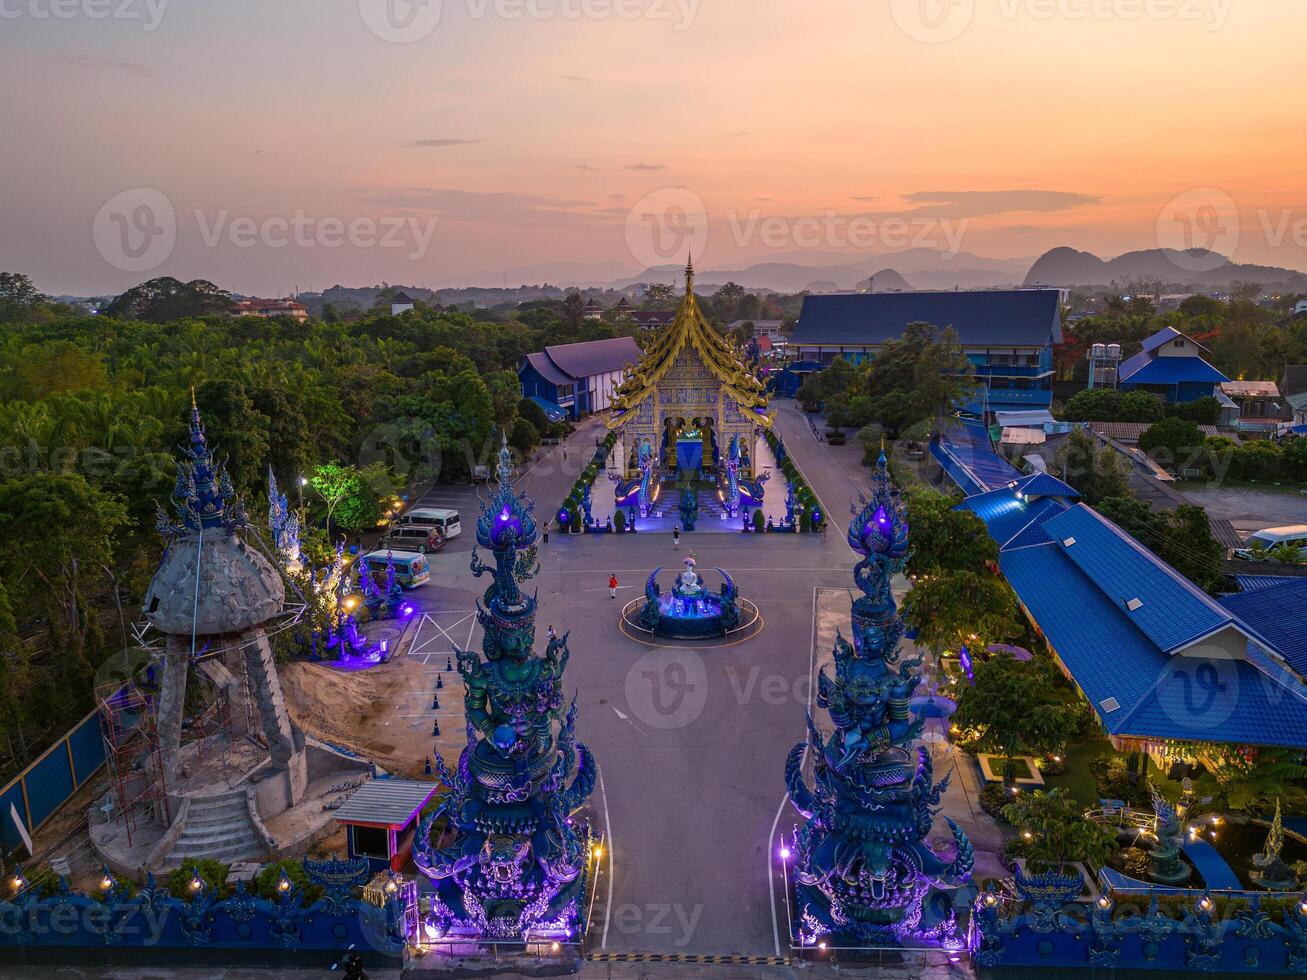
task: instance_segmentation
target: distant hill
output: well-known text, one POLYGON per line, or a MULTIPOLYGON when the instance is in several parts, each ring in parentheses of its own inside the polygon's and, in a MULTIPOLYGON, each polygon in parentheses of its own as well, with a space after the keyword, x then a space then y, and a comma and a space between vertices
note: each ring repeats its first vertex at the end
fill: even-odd
MULTIPOLYGON (((774 260, 725 269, 704 267, 698 270, 698 284, 703 289, 732 281, 746 288, 791 293, 809 289, 817 282, 828 290, 854 290, 872 276, 884 272, 887 261, 892 259, 894 276, 911 276, 912 283, 885 284, 883 288, 917 289, 988 288, 1020 284, 1030 259, 990 259, 963 252, 952 254, 925 248, 917 248, 894 253, 877 253, 861 257, 825 252, 810 256, 799 253, 783 253, 774 260), (819 257, 828 260, 829 264, 814 264, 811 260, 819 257)), ((638 275, 618 280, 612 288, 622 288, 642 282, 677 283, 684 272, 681 265, 648 267, 638 275)))
POLYGON ((1237 263, 1218 253, 1197 249, 1182 252, 1170 249, 1152 249, 1133 251, 1105 260, 1091 253, 1067 247, 1058 247, 1047 252, 1035 261, 1025 278, 1025 285, 1044 284, 1058 286, 1105 286, 1114 281, 1140 276, 1159 277, 1165 285, 1204 287, 1224 286, 1238 280, 1269 284, 1287 283, 1307 279, 1300 271, 1284 268, 1237 263))
POLYGON ((863 282, 858 284, 857 289, 878 292, 905 291, 913 291, 913 286, 893 268, 886 268, 880 270, 863 282))

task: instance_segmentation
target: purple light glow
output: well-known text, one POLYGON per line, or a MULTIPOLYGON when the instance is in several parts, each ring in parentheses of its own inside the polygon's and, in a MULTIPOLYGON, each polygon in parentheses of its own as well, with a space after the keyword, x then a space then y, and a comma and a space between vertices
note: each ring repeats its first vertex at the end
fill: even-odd
POLYGON ((401 612, 404 617, 408 617, 412 616, 415 610, 411 604, 407 604, 402 607, 401 612))
POLYGON ((786 846, 782 846, 779 853, 781 858, 783 861, 788 860, 791 856, 791 850, 786 846))

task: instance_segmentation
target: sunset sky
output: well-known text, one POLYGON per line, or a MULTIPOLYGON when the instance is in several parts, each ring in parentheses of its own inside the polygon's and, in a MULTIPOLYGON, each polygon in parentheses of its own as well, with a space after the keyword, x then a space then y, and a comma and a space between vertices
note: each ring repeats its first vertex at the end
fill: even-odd
POLYGON ((993 257, 1033 256, 1061 244, 1105 255, 1177 243, 1181 227, 1241 260, 1307 269, 1307 106, 1302 72, 1307 3, 1294 0, 754 0, 444 0, 432 25, 432 7, 407 9, 403 0, 0 0, 0 81, 4 88, 0 270, 27 272, 46 293, 113 293, 155 274, 205 279, 258 296, 384 281, 433 286, 553 280, 635 274, 662 250, 695 248, 703 268, 837 251, 859 258, 841 230, 858 230, 861 251, 895 251, 883 230, 904 228, 915 242, 993 257), (175 212, 176 242, 136 268, 105 239, 142 221, 140 200, 175 212), (334 222, 373 221, 387 245, 355 240, 332 248, 334 222), (651 246, 646 218, 627 216, 648 197, 671 210, 666 234, 651 246), (703 233, 677 237, 696 202, 706 210, 703 233), (301 216, 303 240, 278 247, 278 230, 301 216), (105 203, 142 187, 154 194, 120 197, 127 209, 115 218, 105 203), (72 17, 47 16, 61 2, 71 3, 72 17), (100 5, 135 18, 91 16, 100 5), (416 40, 381 37, 421 29, 416 40))

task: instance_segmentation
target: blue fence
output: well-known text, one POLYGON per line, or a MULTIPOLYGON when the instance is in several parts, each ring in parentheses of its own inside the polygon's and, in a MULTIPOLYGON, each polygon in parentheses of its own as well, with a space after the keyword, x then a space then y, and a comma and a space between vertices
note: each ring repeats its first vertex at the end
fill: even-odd
POLYGON ((1307 907, 1299 895, 1220 901, 1206 894, 1161 904, 1156 893, 1132 905, 1106 897, 1090 905, 1066 900, 1078 894, 1082 883, 1078 877, 1064 890, 1048 875, 1017 882, 1018 900, 1014 901, 989 890, 978 897, 971 922, 975 964, 983 968, 1035 967, 1055 973, 1075 967, 1231 974, 1307 974, 1307 907))
POLYGON ((23 822, 29 834, 33 834, 80 788, 98 772, 105 762, 104 744, 100 716, 92 712, 0 791, 0 840, 6 848, 13 849, 21 845, 21 837, 12 820, 11 805, 23 822))
POLYGON ((397 963, 409 928, 405 890, 400 889, 380 907, 354 897, 371 872, 364 861, 303 861, 310 882, 323 889, 322 897, 306 905, 304 893, 287 878, 280 879, 275 902, 260 898, 238 885, 233 895, 220 900, 199 880, 183 899, 171 895, 151 878, 141 890, 115 882, 98 894, 90 896, 71 891, 63 880, 46 896, 33 887, 0 905, 0 948, 6 949, 2 959, 40 962, 73 952, 81 963, 95 961, 98 951, 153 951, 166 958, 203 948, 206 962, 243 958, 242 954, 276 954, 320 964, 323 954, 353 951, 375 961, 397 963))

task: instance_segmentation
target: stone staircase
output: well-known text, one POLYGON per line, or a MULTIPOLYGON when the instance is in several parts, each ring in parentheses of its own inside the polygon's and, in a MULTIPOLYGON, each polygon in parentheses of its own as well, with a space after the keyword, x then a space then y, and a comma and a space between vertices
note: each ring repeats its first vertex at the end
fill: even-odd
POLYGON ((266 849, 258 832, 251 821, 244 788, 212 796, 192 798, 184 827, 165 860, 165 869, 178 868, 184 858, 207 858, 229 863, 235 860, 266 857, 266 849))

